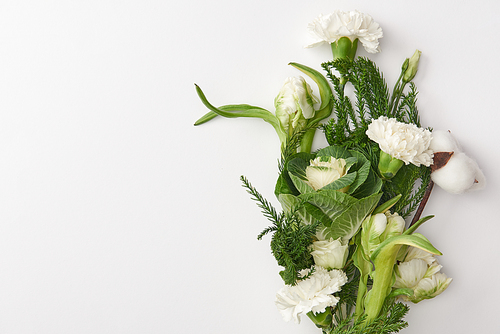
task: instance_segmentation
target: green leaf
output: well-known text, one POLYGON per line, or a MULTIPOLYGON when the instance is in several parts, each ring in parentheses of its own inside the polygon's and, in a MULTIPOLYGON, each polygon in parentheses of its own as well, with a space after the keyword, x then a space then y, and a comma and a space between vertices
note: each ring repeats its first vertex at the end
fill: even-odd
POLYGON ((371 165, 369 161, 367 161, 363 163, 363 165, 357 171, 357 176, 353 183, 349 186, 348 194, 352 194, 353 193, 367 180, 370 170, 370 165, 371 165))
POLYGON ((414 291, 412 289, 408 288, 400 288, 392 291, 387 297, 388 298, 393 298, 401 295, 405 295, 406 296, 411 297, 414 295, 414 291))
MULTIPOLYGON (((199 86, 195 84, 197 93, 203 104, 210 110, 218 115, 229 118, 247 117, 256 118, 260 118, 273 126, 278 134, 282 142, 286 140, 286 135, 277 117, 266 109, 254 106, 244 104, 232 105, 227 105, 222 108, 217 108, 208 102, 208 100, 199 86)), ((206 115, 201 118, 202 123, 208 121, 207 118, 213 117, 209 115, 206 115)))
POLYGON ((434 215, 430 215, 420 219, 413 225, 404 232, 402 233, 406 235, 412 234, 420 225, 421 225, 434 217, 434 215))
POLYGON ((288 194, 280 194, 278 197, 279 202, 282 204, 284 211, 289 212, 295 211, 296 215, 306 224, 313 224, 316 219, 308 212, 300 199, 292 195, 288 194))
POLYGON ((341 158, 346 159, 353 156, 347 151, 347 150, 341 147, 337 146, 328 146, 318 151, 316 155, 318 157, 324 156, 329 157, 331 156, 335 158, 341 158))
POLYGON ((411 235, 400 235, 391 237, 382 242, 372 254, 371 260, 374 261, 380 252, 386 247, 392 247, 396 245, 407 245, 415 247, 436 255, 442 255, 442 253, 438 250, 430 243, 428 239, 423 236, 423 234, 415 233, 411 235))
POLYGON ((333 221, 330 227, 325 229, 323 233, 326 238, 331 238, 336 239, 340 237, 345 241, 349 240, 357 232, 363 221, 372 211, 380 200, 381 194, 375 194, 356 201, 352 206, 333 221))
POLYGON ((356 178, 357 174, 356 172, 352 172, 328 184, 321 188, 321 190, 339 190, 344 188, 348 186, 353 183, 356 178))
POLYGON ((309 77, 315 81, 318 86, 320 94, 321 100, 321 105, 313 118, 316 122, 327 117, 329 117, 332 111, 329 107, 332 95, 332 92, 329 83, 323 75, 317 71, 309 67, 296 63, 292 62, 288 65, 290 65, 298 69, 309 76, 309 77))
POLYGON ((301 194, 315 192, 315 190, 301 179, 293 174, 289 172, 289 175, 293 183, 298 190, 301 194))
MULTIPOLYGON (((357 201, 357 200, 346 194, 333 190, 320 190, 320 191, 313 193, 304 194, 299 196, 302 200, 306 201, 311 204, 317 209, 314 210, 320 210, 322 214, 328 216, 330 221, 334 220, 344 212, 354 205, 357 201)), ((318 217, 320 215, 316 212, 313 213, 318 217)), ((308 207, 308 211, 312 209, 311 207, 308 207)), ((326 226, 330 226, 329 222, 326 226)), ((321 220, 325 224, 322 219, 318 219, 321 220)))
POLYGON ((396 196, 380 205, 374 210, 373 215, 380 213, 384 213, 388 210, 398 202, 402 195, 401 194, 397 196, 396 196))

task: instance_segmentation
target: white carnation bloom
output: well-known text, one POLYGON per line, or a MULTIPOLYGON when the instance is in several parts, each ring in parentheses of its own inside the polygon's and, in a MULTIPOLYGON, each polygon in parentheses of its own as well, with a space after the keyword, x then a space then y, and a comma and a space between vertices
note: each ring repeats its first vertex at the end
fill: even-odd
MULTIPOLYGON (((321 157, 319 157, 310 161, 310 165, 306 169, 306 174, 307 182, 314 190, 318 190, 342 177, 347 173, 346 166, 346 161, 342 158, 337 159, 331 156, 328 161, 321 161, 321 157)), ((343 189, 339 190, 343 192, 343 189)))
POLYGON ((337 41, 342 37, 347 37, 352 41, 359 39, 365 49, 369 53, 376 53, 380 51, 378 39, 383 37, 383 33, 378 23, 376 23, 370 15, 364 14, 357 11, 349 11, 345 12, 338 10, 328 15, 321 15, 308 25, 308 29, 315 39, 315 41, 306 47, 313 47, 325 43, 333 43, 337 41))
POLYGON ((378 143, 382 151, 402 161, 406 164, 412 163, 417 166, 424 165, 428 167, 433 163, 433 151, 429 147, 432 137, 430 130, 419 128, 413 124, 402 123, 393 118, 389 119, 386 117, 382 116, 377 119, 372 121, 366 132, 367 136, 372 140, 378 143))
MULTIPOLYGON (((277 293, 275 302, 285 321, 289 321, 293 318, 296 323, 300 323, 300 314, 306 314, 311 311, 315 314, 325 312, 327 307, 335 306, 338 302, 338 298, 331 294, 340 291, 341 287, 347 282, 347 277, 343 271, 339 270, 333 270, 329 271, 319 266, 315 266, 315 270, 311 276, 299 282, 294 286, 286 285, 277 293)), ((301 272, 301 276, 306 276, 310 270, 305 270, 301 272)))

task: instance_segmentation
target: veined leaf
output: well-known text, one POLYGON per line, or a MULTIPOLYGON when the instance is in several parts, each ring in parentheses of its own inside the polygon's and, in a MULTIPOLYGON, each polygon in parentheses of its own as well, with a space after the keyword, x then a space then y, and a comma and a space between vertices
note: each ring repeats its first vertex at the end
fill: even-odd
POLYGON ((367 161, 363 163, 363 164, 357 171, 357 176, 353 183, 349 186, 348 194, 351 194, 355 192, 367 179, 369 174, 370 168, 370 163, 371 162, 367 161))
POLYGON ((348 151, 341 147, 337 146, 328 146, 318 151, 316 155, 317 157, 322 156, 331 156, 337 158, 341 158, 346 159, 353 156, 348 152, 348 151))
POLYGON ((306 208, 302 204, 301 200, 295 196, 288 194, 280 194, 278 197, 279 202, 281 203, 284 210, 288 212, 294 211, 302 220, 306 224, 310 224, 314 223, 315 219, 311 214, 307 212, 306 208))
MULTIPOLYGON (((334 220, 353 205, 357 200, 343 193, 333 190, 320 190, 320 191, 313 193, 304 194, 299 196, 302 200, 306 201, 311 204, 325 215, 328 216, 330 221, 334 220)), ((326 226, 330 226, 330 223, 326 224, 322 221, 326 226)), ((312 209, 308 206, 308 210, 312 209)))
POLYGON ((295 186, 299 191, 302 194, 307 193, 311 193, 316 191, 304 181, 298 177, 291 173, 289 173, 289 175, 292 181, 295 186))
POLYGON ((358 200, 347 210, 334 220, 329 228, 324 229, 323 234, 328 238, 336 239, 340 237, 345 241, 349 240, 357 232, 363 221, 372 211, 379 201, 382 194, 375 194, 368 197, 358 200))
POLYGON ((357 172, 352 172, 328 184, 321 188, 323 190, 339 190, 344 188, 348 186, 353 183, 356 178, 357 174, 357 172))

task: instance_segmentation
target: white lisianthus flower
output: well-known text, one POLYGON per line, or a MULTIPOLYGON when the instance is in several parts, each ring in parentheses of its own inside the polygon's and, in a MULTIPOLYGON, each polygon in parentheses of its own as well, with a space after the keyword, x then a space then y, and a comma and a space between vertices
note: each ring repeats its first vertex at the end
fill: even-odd
MULTIPOLYGON (((337 159, 331 156, 328 161, 321 161, 321 157, 317 157, 316 159, 310 161, 310 165, 305 170, 306 174, 307 182, 314 190, 318 190, 342 177, 347 173, 346 166, 346 161, 342 158, 337 159)), ((348 190, 344 188, 338 191, 344 192, 348 190)))
POLYGON ((437 130, 433 132, 433 138, 430 144, 430 148, 439 156, 441 152, 445 152, 451 155, 447 161, 440 161, 433 166, 433 170, 431 174, 431 180, 446 191, 450 193, 457 194, 463 193, 470 190, 481 190, 486 184, 485 176, 475 161, 464 153, 450 131, 437 130))
POLYGON ((395 158, 401 160, 406 164, 412 163, 417 166, 424 165, 428 167, 433 163, 433 152, 429 147, 432 137, 430 130, 419 128, 413 124, 402 123, 393 118, 390 119, 384 116, 382 116, 371 122, 366 133, 370 139, 379 144, 381 150, 386 153, 395 158))
POLYGON ((313 117, 315 113, 313 105, 319 101, 318 98, 313 95, 312 89, 302 76, 297 77, 290 77, 286 79, 284 84, 275 100, 276 115, 280 121, 283 127, 288 132, 291 126, 292 130, 297 127, 301 121, 304 123, 304 119, 309 119, 313 117))
MULTIPOLYGON (((307 278, 299 282, 294 286, 287 285, 280 290, 277 294, 275 303, 283 317, 285 321, 289 321, 293 318, 296 323, 300 323, 300 314, 306 314, 311 311, 315 314, 325 312, 326 308, 337 305, 339 299, 332 294, 339 291, 347 281, 347 277, 343 271, 339 270, 333 270, 329 271, 319 266, 315 266, 314 272, 307 278)), ((308 269, 301 272, 302 277, 306 276, 311 271, 308 269)))
POLYGON ((364 14, 357 11, 349 11, 345 12, 338 10, 328 15, 321 15, 308 25, 308 29, 315 41, 305 47, 312 47, 327 43, 332 43, 336 42, 343 37, 347 37, 353 42, 357 39, 361 42, 363 46, 368 53, 375 53, 380 52, 378 39, 383 37, 383 33, 378 23, 376 23, 370 15, 364 14))
POLYGON ((314 259, 315 264, 324 268, 329 269, 341 269, 345 264, 347 259, 348 253, 348 244, 343 245, 340 239, 333 240, 331 237, 329 240, 322 240, 313 242, 311 247, 313 251, 311 253, 314 259))

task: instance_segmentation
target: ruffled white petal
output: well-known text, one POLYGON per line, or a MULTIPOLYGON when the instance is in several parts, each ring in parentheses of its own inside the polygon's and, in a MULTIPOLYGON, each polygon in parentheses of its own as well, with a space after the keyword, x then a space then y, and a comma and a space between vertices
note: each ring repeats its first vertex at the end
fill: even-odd
POLYGON ((423 165, 430 166, 433 161, 433 152, 429 147, 432 137, 430 130, 419 128, 413 124, 402 123, 393 118, 389 118, 381 116, 370 124, 366 133, 370 139, 378 143, 381 150, 395 158, 402 160, 406 164, 412 163, 417 166, 423 165))
POLYGON ((342 37, 347 37, 354 41, 357 37, 365 49, 369 53, 375 53, 380 52, 378 39, 383 37, 383 33, 378 23, 376 23, 370 15, 364 14, 357 11, 342 11, 338 10, 328 15, 321 15, 308 25, 308 29, 315 40, 306 47, 313 47, 325 43, 334 43, 342 37))
MULTIPOLYGON (((315 266, 315 271, 311 276, 299 282, 294 286, 286 285, 277 293, 275 302, 277 307, 282 315, 285 321, 293 319, 296 323, 300 323, 300 314, 306 314, 311 311, 314 313, 321 313, 325 311, 327 307, 334 306, 338 303, 338 298, 332 295, 334 293, 340 291, 341 287, 347 282, 347 277, 343 271, 339 270, 333 270, 329 271, 319 266, 315 266)), ((301 272, 302 276, 308 275, 309 270, 301 272)))

